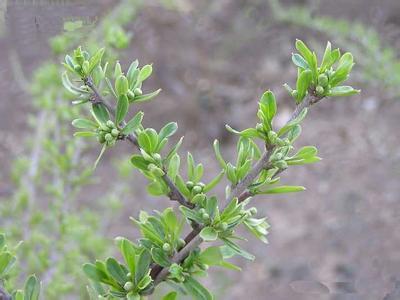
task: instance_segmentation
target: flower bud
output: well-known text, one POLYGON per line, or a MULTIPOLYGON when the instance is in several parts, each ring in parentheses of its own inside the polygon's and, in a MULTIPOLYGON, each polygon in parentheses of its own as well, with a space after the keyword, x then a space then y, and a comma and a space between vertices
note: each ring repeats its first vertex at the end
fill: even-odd
POLYGON ((152 155, 153 157, 156 161, 157 162, 161 164, 162 159, 161 158, 160 154, 156 153, 155 153, 152 155))
POLYGON ((124 290, 128 292, 132 290, 134 286, 132 282, 129 281, 125 283, 124 286, 124 290))
POLYGON ((208 265, 203 263, 199 263, 198 265, 200 269, 202 269, 204 271, 208 270, 209 266, 208 265))
POLYGON ((193 192, 196 194, 197 194, 201 193, 203 189, 202 188, 201 186, 197 185, 196 184, 193 188, 193 192))
POLYGON ((249 213, 250 211, 251 215, 256 215, 257 213, 257 208, 256 207, 252 207, 251 209, 250 207, 249 213))
POLYGON ((128 91, 127 95, 129 100, 133 100, 135 97, 136 96, 134 92, 131 91, 133 90, 128 90, 128 91))
POLYGON ((194 185, 195 184, 191 181, 187 181, 186 184, 186 186, 188 189, 192 189, 194 185))
POLYGON ((111 132, 112 136, 117 137, 119 134, 119 130, 115 128, 114 129, 113 128, 111 132))
POLYGON ((199 203, 203 201, 205 197, 205 195, 201 193, 197 194, 192 198, 192 203, 196 203, 195 204, 199 203))
POLYGON ((228 228, 228 224, 226 222, 222 222, 220 225, 221 232, 222 231, 226 231, 228 228))
POLYGON ((136 95, 140 95, 139 96, 143 94, 142 90, 139 88, 135 88, 134 90, 134 94, 136 95))
POLYGON ((200 208, 202 209, 199 209, 199 213, 202 214, 206 213, 206 210, 204 208, 200 208))
POLYGON ((273 131, 269 131, 267 135, 269 140, 272 144, 275 144, 277 137, 277 133, 273 131))
POLYGON ((105 138, 106 137, 102 134, 99 134, 97 137, 98 142, 102 144, 106 141, 105 138))
POLYGON ((168 243, 164 243, 162 247, 165 252, 170 252, 171 250, 171 245, 168 243))
POLYGON ((275 162, 275 164, 274 165, 280 169, 286 169, 288 166, 286 161, 282 160, 275 162))
POLYGON ((205 221, 209 220, 210 217, 208 213, 203 213, 202 215, 202 219, 205 221))
POLYGON ((178 246, 181 247, 185 246, 186 243, 184 239, 180 238, 177 242, 178 246))
POLYGON ((105 140, 108 142, 109 142, 113 140, 113 136, 109 133, 108 132, 105 136, 105 140))
POLYGON ((107 127, 109 127, 111 129, 116 128, 116 127, 113 121, 109 120, 106 122, 107 127))
POLYGON ((319 74, 318 80, 318 84, 322 86, 322 87, 326 87, 328 84, 328 78, 325 74, 321 74, 320 76, 319 74))
POLYGON ((324 92, 324 88, 321 86, 319 84, 316 88, 316 93, 319 95, 323 95, 324 92))
POLYGON ((297 90, 293 90, 291 94, 293 98, 297 98, 298 94, 298 91, 297 90))
POLYGON ((129 271, 126 275, 127 278, 130 278, 132 275, 129 271))

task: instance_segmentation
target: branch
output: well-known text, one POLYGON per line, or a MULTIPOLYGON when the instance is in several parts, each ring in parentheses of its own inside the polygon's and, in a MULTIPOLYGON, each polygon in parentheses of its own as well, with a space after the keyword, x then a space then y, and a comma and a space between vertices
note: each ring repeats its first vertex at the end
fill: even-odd
MULTIPOLYGON (((267 147, 261 158, 256 163, 244 179, 235 186, 227 200, 227 206, 234 198, 238 198, 240 203, 252 195, 247 189, 259 175, 263 169, 269 169, 269 159, 275 148, 276 147, 267 147)), ((196 248, 203 242, 199 234, 202 228, 201 226, 195 229, 186 236, 185 241, 187 243, 172 259, 172 263, 180 263, 196 248)), ((297 107, 286 124, 297 118, 303 110, 320 101, 322 98, 314 95, 310 93, 297 107)), ((152 269, 152 274, 155 286, 165 280, 169 273, 168 268, 162 268, 158 267, 156 272, 152 269)))
POLYGON ((12 299, 10 295, 3 289, 0 286, 0 300, 10 300, 12 299))
MULTIPOLYGON (((168 196, 170 200, 179 202, 182 205, 189 208, 193 208, 195 206, 188 201, 185 197, 179 190, 170 178, 166 174, 161 177, 162 179, 170 189, 168 196)), ((115 112, 114 108, 109 105, 102 97, 95 86, 90 78, 84 78, 84 83, 94 92, 90 101, 94 104, 100 104, 106 107, 109 112, 114 116, 115 112)), ((137 140, 136 136, 132 134, 128 134, 126 138, 129 142, 136 146, 137 149, 140 150, 140 147, 137 140)), ((124 126, 127 124, 123 120, 122 125, 124 126)))

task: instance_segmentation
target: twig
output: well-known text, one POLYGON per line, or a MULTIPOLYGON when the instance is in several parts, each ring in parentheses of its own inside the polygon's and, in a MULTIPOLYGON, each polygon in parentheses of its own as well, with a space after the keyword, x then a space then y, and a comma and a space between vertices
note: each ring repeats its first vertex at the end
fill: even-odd
MULTIPOLYGON (((185 206, 193 209, 194 205, 188 201, 185 197, 179 190, 173 182, 169 177, 169 176, 165 174, 161 178, 166 184, 170 190, 168 196, 170 200, 179 202, 180 204, 185 206)), ((91 78, 84 78, 84 82, 93 92, 92 103, 96 104, 100 104, 106 107, 109 112, 113 115, 115 115, 115 111, 101 96, 97 89, 92 82, 91 78)), ((139 145, 137 139, 133 134, 129 134, 126 139, 133 144, 140 150, 140 146, 139 145)), ((126 124, 123 122, 123 126, 126 124)))
MULTIPOLYGON (((262 170, 269 168, 269 158, 275 148, 273 147, 268 147, 260 159, 259 159, 244 179, 235 186, 227 200, 228 200, 227 205, 235 198, 239 198, 239 201, 243 201, 252 195, 247 189, 257 177, 258 177, 262 170)), ((203 242, 199 234, 202 228, 200 227, 189 233, 185 239, 187 243, 172 259, 172 263, 180 263, 196 248, 203 242)), ((297 118, 303 110, 320 101, 322 98, 314 95, 310 93, 296 108, 287 123, 288 123, 297 118)), ((153 276, 155 286, 163 281, 168 276, 169 272, 168 268, 157 268, 157 272, 152 272, 154 277, 153 276)))
POLYGON ((10 295, 1 287, 0 288, 0 300, 10 300, 12 299, 10 295))

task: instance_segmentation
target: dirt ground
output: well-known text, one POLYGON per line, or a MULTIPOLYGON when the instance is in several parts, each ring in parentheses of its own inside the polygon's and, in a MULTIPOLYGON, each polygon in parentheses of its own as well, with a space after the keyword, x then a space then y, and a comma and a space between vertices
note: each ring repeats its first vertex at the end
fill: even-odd
MULTIPOLYGON (((323 160, 319 163, 308 167, 294 167, 282 177, 284 183, 307 186, 307 191, 296 195, 255 198, 254 203, 268 216, 271 226, 268 246, 250 238, 245 248, 256 255, 256 262, 236 261, 244 270, 238 273, 215 269, 205 281, 210 284, 218 299, 242 299, 303 300, 324 299, 345 300, 350 299, 381 300, 400 299, 400 197, 400 140, 399 129, 400 99, 388 99, 384 92, 371 88, 368 83, 352 81, 363 90, 360 96, 339 100, 329 99, 312 109, 303 127, 303 134, 297 145, 316 145, 323 160)), ((267 1, 222 0, 205 1, 182 1, 182 11, 165 9, 150 2, 131 26, 134 36, 132 46, 125 54, 123 61, 139 58, 142 63, 154 62, 154 76, 149 86, 163 88, 159 101, 143 105, 146 116, 145 124, 159 128, 167 121, 176 120, 180 125, 179 134, 185 136, 185 148, 193 150, 195 157, 204 159, 208 179, 215 174, 217 165, 213 156, 211 144, 215 138, 221 139, 223 152, 232 157, 236 141, 223 129, 226 122, 239 129, 256 123, 255 113, 259 96, 266 89, 272 89, 277 95, 279 108, 278 125, 286 120, 294 106, 282 87, 283 82, 293 83, 296 73, 289 60, 295 38, 325 42, 327 37, 304 29, 265 21, 270 17, 267 1), (257 14, 248 13, 256 6, 257 14)), ((43 40, 61 30, 62 17, 70 15, 93 17, 99 16, 113 4, 111 0, 94 4, 86 3, 59 11, 49 6, 34 6, 35 10, 27 11, 22 7, 10 5, 5 23, 9 36, 0 40, 0 162, 2 166, 0 177, 0 193, 8 193, 8 163, 22 151, 20 141, 27 136, 25 116, 31 109, 28 96, 15 82, 9 65, 9 52, 14 50, 23 63, 23 68, 28 77, 49 52, 43 40)), ((395 0, 381 1, 377 0, 297 1, 289 0, 283 4, 304 3, 317 7, 316 13, 360 20, 376 28, 387 42, 399 49, 400 14, 400 2, 395 0)), ((128 215, 135 215, 139 208, 159 208, 170 203, 159 198, 149 198, 143 189, 144 180, 135 175, 136 203, 128 203, 126 216, 110 227, 108 234, 112 236, 131 230, 128 215)), ((128 147, 119 151, 129 155, 128 147)))

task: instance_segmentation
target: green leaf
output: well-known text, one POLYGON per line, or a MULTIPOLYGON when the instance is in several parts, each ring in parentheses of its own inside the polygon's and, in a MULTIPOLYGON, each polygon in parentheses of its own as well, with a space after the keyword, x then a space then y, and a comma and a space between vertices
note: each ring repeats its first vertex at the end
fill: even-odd
POLYGON ((267 118, 270 123, 275 115, 276 115, 277 108, 276 101, 274 94, 269 90, 262 95, 260 102, 262 106, 262 110, 264 114, 267 118))
POLYGON ((141 124, 143 117, 143 112, 139 111, 125 126, 122 130, 121 133, 125 135, 128 135, 134 132, 141 124))
POLYGON ((254 255, 253 255, 242 249, 236 244, 230 240, 226 238, 224 238, 222 239, 226 247, 227 247, 235 253, 249 260, 253 260, 255 259, 254 255))
POLYGON ((218 265, 223 261, 223 257, 221 252, 220 247, 216 246, 212 246, 207 248, 200 253, 199 258, 202 263, 209 265, 218 265))
POLYGON ((137 257, 135 274, 134 273, 135 284, 137 285, 143 277, 147 274, 149 270, 149 266, 151 261, 151 257, 150 253, 146 250, 142 250, 142 251, 139 256, 135 256, 137 257))
POLYGON ((145 94, 139 96, 135 96, 135 97, 131 102, 139 103, 148 101, 157 96, 161 91, 161 89, 159 89, 151 93, 145 94))
POLYGON ((129 82, 129 86, 132 87, 133 87, 136 82, 137 77, 139 73, 139 71, 137 68, 139 64, 138 60, 136 60, 132 62, 127 72, 127 77, 129 82))
POLYGON ((126 95, 128 91, 129 87, 128 79, 123 75, 119 75, 116 80, 115 83, 115 90, 118 96, 122 95, 126 95))
POLYGON ((262 191, 257 191, 258 194, 275 194, 288 193, 304 191, 307 190, 302 186, 281 186, 272 188, 262 191))
POLYGON ((100 124, 104 124, 109 120, 110 120, 109 112, 107 110, 102 104, 93 104, 92 107, 93 112, 96 119, 100 124))
POLYGON ((203 192, 206 193, 212 190, 221 180, 224 177, 225 171, 223 170, 213 179, 204 187, 203 192))
POLYGON ((129 108, 129 102, 127 96, 124 94, 123 94, 118 97, 117 109, 116 107, 115 123, 117 124, 117 125, 121 123, 125 118, 129 108))
POLYGON ((354 65, 353 61, 353 57, 351 53, 347 52, 341 57, 339 61, 338 66, 331 79, 330 80, 331 86, 335 86, 340 83, 347 79, 349 74, 351 70, 354 65))
POLYGON ((147 171, 147 169, 149 162, 144 159, 141 155, 133 155, 130 160, 133 166, 141 170, 143 170, 147 171))
POLYGON ((240 135, 241 136, 247 138, 251 138, 255 137, 262 138, 264 137, 254 128, 249 128, 242 131, 238 131, 232 128, 228 125, 225 125, 226 128, 229 132, 240 135))
POLYGON ((131 274, 134 274, 135 270, 135 260, 136 250, 133 244, 128 240, 124 238, 123 238, 120 243, 120 246, 121 252, 128 267, 131 274))
POLYGON ((316 156, 318 152, 317 148, 313 146, 304 146, 306 147, 302 147, 294 156, 295 159, 301 159, 310 158, 316 156))
POLYGON ((287 133, 290 130, 295 126, 299 124, 305 117, 308 111, 308 109, 306 108, 304 108, 297 117, 293 120, 289 122, 278 131, 278 136, 280 137, 287 133))
POLYGON ((126 272, 124 270, 121 266, 115 259, 110 257, 106 261, 106 265, 107 271, 111 277, 115 279, 119 284, 123 286, 127 280, 126 272))
POLYGON ((93 264, 89 263, 87 263, 83 265, 83 270, 86 276, 90 279, 94 281, 102 282, 106 282, 108 281, 108 277, 106 273, 98 268, 93 264))
POLYGON ((173 291, 165 295, 162 299, 163 300, 176 300, 177 298, 177 294, 178 296, 177 292, 173 291))
POLYGON ((73 135, 73 136, 78 137, 93 137, 97 135, 95 132, 90 132, 86 131, 88 132, 75 132, 73 135))
POLYGON ((214 228, 210 227, 205 227, 201 230, 200 235, 200 237, 205 241, 214 241, 218 238, 218 234, 216 230, 214 228))
POLYGON ((297 54, 292 54, 292 60, 295 65, 300 68, 304 70, 309 69, 310 69, 310 67, 306 60, 300 55, 296 53, 297 54))
POLYGON ((142 82, 146 80, 152 73, 152 65, 144 65, 140 71, 138 78, 139 82, 142 82))
POLYGON ((334 87, 329 91, 327 95, 330 96, 334 97, 347 96, 355 95, 360 93, 360 90, 356 90, 350 86, 338 86, 334 87))
POLYGON ((179 171, 180 162, 180 158, 178 154, 176 154, 170 159, 168 169, 168 174, 170 178, 171 178, 174 183, 175 181, 175 179, 179 171))
POLYGON ((0 253, 0 278, 7 274, 14 265, 16 261, 16 259, 9 251, 0 253))
POLYGON ((24 300, 37 300, 39 299, 40 289, 40 283, 36 277, 35 275, 31 275, 27 280, 24 287, 24 300))
POLYGON ((312 73, 310 70, 306 70, 302 72, 301 72, 299 76, 298 77, 296 87, 298 93, 297 94, 297 99, 296 103, 300 103, 306 95, 307 93, 307 91, 311 83, 312 79, 312 73))
POLYGON ((219 143, 218 139, 214 140, 213 146, 216 157, 221 167, 221 168, 226 169, 226 167, 227 165, 220 152, 219 143))
POLYGON ((330 64, 332 60, 331 48, 331 44, 328 40, 326 47, 321 64, 320 70, 320 74, 321 73, 325 72, 326 69, 330 67, 330 64))
POLYGON ((192 277, 186 277, 185 281, 183 284, 187 291, 193 296, 195 300, 211 300, 214 298, 213 297, 209 291, 196 280, 192 277))
POLYGON ((171 122, 167 124, 160 130, 158 137, 159 136, 160 141, 171 136, 177 131, 178 127, 177 123, 175 122, 171 122))
POLYGON ((155 263, 163 267, 169 267, 171 264, 171 262, 168 256, 164 250, 160 248, 155 248, 154 246, 151 251, 151 255, 155 263))
POLYGON ((95 67, 101 63, 101 60, 105 50, 104 48, 101 48, 90 58, 89 63, 90 67, 89 68, 89 74, 93 71, 95 67))
POLYGON ((309 65, 312 61, 313 57, 313 55, 311 51, 306 45, 304 42, 298 39, 297 39, 295 44, 296 48, 299 52, 305 59, 308 63, 309 65))
POLYGON ((84 129, 97 129, 98 127, 98 125, 94 122, 90 120, 86 119, 76 119, 72 121, 72 125, 77 128, 84 129))

